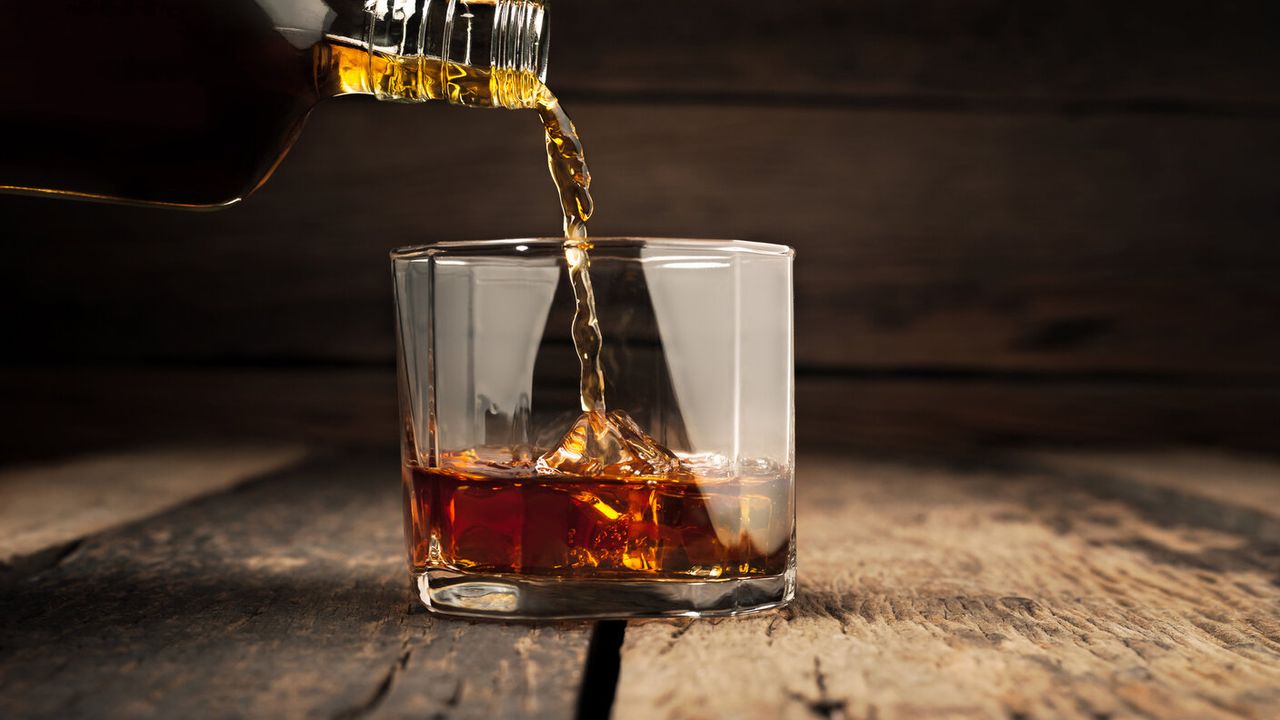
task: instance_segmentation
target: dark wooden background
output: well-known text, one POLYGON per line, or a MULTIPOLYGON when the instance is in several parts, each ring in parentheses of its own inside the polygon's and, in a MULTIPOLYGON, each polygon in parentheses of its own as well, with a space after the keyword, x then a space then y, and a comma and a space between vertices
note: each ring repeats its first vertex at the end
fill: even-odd
MULTIPOLYGON (((1280 421, 1280 9, 1266 1, 1024 3, 1011 0, 707 0, 555 0, 551 80, 584 134, 595 179, 598 233, 730 237, 795 245, 799 442, 877 447, 965 447, 995 443, 1201 443, 1275 450, 1280 421)), ((388 249, 432 240, 555 234, 559 227, 535 117, 526 113, 398 106, 346 99, 320 106, 291 156, 261 192, 239 207, 215 213, 189 213, 0 197, 0 301, 4 305, 1 452, 11 458, 108 445, 209 438, 286 438, 355 446, 386 446, 396 441, 388 249)))

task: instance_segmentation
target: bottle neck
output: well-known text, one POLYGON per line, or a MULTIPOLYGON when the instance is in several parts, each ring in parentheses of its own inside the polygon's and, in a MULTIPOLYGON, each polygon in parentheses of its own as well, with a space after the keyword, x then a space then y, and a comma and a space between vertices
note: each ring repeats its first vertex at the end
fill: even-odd
POLYGON ((536 104, 545 80, 549 39, 548 9, 542 0, 372 0, 364 5, 364 27, 346 34, 328 33, 316 47, 316 86, 322 95, 369 94, 383 100, 405 102, 440 100, 472 107, 529 108, 536 104))

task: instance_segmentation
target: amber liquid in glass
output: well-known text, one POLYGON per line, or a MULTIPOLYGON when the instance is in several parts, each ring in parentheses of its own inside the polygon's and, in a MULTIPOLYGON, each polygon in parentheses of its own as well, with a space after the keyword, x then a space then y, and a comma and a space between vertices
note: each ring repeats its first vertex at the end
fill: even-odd
POLYGON ((593 210, 589 173, 578 132, 551 91, 542 86, 535 105, 544 125, 549 168, 558 191, 564 218, 566 264, 576 304, 572 335, 581 370, 579 399, 582 413, 555 446, 544 451, 498 449, 492 458, 479 458, 474 450, 435 458, 431 468, 419 467, 412 457, 403 468, 406 538, 414 572, 440 568, 478 573, 590 578, 724 580, 779 575, 787 570, 791 545, 790 477, 784 469, 762 463, 750 469, 719 467, 709 459, 680 458, 652 438, 622 410, 606 408, 600 353, 603 343, 590 276, 590 241, 586 226, 593 210))
POLYGON ((406 466, 404 473, 406 533, 413 569, 419 573, 431 567, 447 567, 463 571, 568 577, 672 579, 729 579, 776 575, 786 571, 790 521, 786 476, 765 471, 755 476, 700 474, 695 470, 648 477, 629 475, 621 477, 525 474, 469 462, 467 457, 444 458, 446 467, 428 469, 406 466))

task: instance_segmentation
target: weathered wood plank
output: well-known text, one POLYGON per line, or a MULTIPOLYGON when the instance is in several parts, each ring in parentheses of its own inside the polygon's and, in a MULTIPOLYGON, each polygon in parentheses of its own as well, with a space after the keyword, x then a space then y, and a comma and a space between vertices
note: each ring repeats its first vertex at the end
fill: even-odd
POLYGON ((1280 543, 1280 465, 1273 458, 1174 450, 1152 451, 1076 451, 1038 451, 1029 456, 1035 462, 1059 469, 1072 477, 1088 479, 1095 486, 1126 494, 1143 502, 1166 506, 1189 505, 1205 520, 1209 510, 1220 510, 1218 529, 1242 533, 1267 542, 1280 543))
POLYGON ((593 0, 557 0, 553 12, 551 79, 558 92, 704 96, 715 95, 860 97, 865 96, 967 98, 1138 99, 1280 101, 1273 78, 1280 59, 1275 6, 1259 0, 1229 3, 1132 1, 1120 4, 1092 0, 1036 6, 1005 0, 812 0, 799 7, 765 0, 655 0, 644 3, 604 3, 593 0))
POLYGON ((574 706, 590 631, 589 626, 513 626, 432 619, 411 603, 403 557, 397 469, 394 452, 371 459, 320 459, 225 495, 207 498, 130 527, 91 538, 55 568, 2 589, 5 612, 0 615, 0 715, 7 717, 313 717, 346 718, 447 715, 453 717, 566 717, 574 706))
MULTIPOLYGON (((797 363, 831 369, 906 367, 1276 375, 1280 334, 1258 331, 1274 325, 1279 306, 1280 183, 1269 159, 1280 155, 1280 126, 1271 119, 1122 115, 1072 117, 724 107, 642 107, 586 103, 572 107, 591 154, 598 204, 593 230, 601 234, 701 235, 787 242, 797 247, 797 363), (779 153, 796 132, 805 140, 779 153)), ((393 344, 387 249, 400 245, 444 239, 556 234, 559 224, 535 120, 523 114, 337 102, 321 108, 275 179, 243 206, 215 214, 164 212, 18 198, 0 198, 0 219, 12 238, 0 275, 0 303, 25 309, 4 319, 10 361, 240 360, 391 363, 393 344)))
POLYGON ((1280 701, 1280 569, 1273 547, 1250 536, 1217 530, 1217 507, 1170 521, 1157 507, 1094 492, 1092 484, 1026 467, 1001 471, 863 461, 801 462, 799 502, 800 588, 795 606, 780 614, 715 623, 633 623, 626 631, 614 718, 776 717, 787 718, 1075 717, 1268 718, 1280 701))
MULTIPOLYGON (((827 446, 867 449, 973 448, 980 445, 1185 443, 1276 451, 1280 441, 1271 427, 1258 421, 1280 412, 1280 386, 1238 384, 1156 384, 1079 381, 1038 383, 1027 381, 802 377, 797 381, 798 437, 802 449, 827 446)), ((386 448, 398 442, 395 380, 392 369, 242 369, 66 368, 58 370, 10 369, 0 373, 0 395, 6 398, 6 413, 0 420, 0 455, 8 457, 50 457, 65 452, 65 437, 75 437, 79 448, 215 439, 297 442, 335 447, 386 448)))
POLYGON ((66 452, 66 437, 75 437, 79 448, 223 439, 296 442, 331 448, 390 448, 398 442, 395 377, 392 369, 295 370, 110 368, 67 368, 59 369, 10 369, 0 372, 0 395, 5 398, 6 413, 0 418, 0 453, 7 457, 57 458, 66 452))
POLYGON ((950 448, 1047 443, 1067 446, 1169 444, 1214 445, 1272 451, 1280 448, 1280 440, 1270 426, 1258 419, 1273 416, 1280 403, 1280 388, 1269 384, 1251 384, 1106 382, 1057 378, 1038 383, 1034 378, 938 380, 828 377, 802 380, 797 383, 798 438, 815 444, 868 449, 891 448, 950 448))
POLYGON ((95 455, 49 464, 19 466, 0 469, 0 572, 7 567, 20 572, 27 563, 89 535, 152 515, 181 503, 298 462, 306 453, 301 446, 221 446, 213 447, 181 447, 95 455))

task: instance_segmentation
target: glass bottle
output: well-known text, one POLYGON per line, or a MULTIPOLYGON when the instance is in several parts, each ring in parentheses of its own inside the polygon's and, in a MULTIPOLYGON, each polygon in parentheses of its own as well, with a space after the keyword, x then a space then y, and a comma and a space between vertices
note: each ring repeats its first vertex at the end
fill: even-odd
POLYGON ((398 102, 444 101, 470 107, 531 108, 545 78, 549 35, 547 6, 538 0, 62 0, 56 3, 20 2, 6 8, 7 39, 0 46, 0 128, 7 148, 0 155, 0 190, 185 207, 220 207, 239 201, 264 183, 295 141, 311 109, 324 98, 357 94, 398 102))

